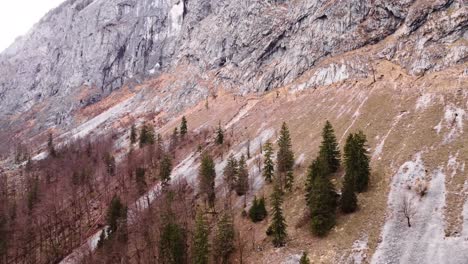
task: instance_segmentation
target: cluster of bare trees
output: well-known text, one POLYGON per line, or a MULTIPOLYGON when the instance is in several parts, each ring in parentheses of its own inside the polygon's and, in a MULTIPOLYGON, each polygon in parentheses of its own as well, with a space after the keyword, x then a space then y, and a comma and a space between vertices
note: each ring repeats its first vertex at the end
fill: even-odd
MULTIPOLYGON (((112 135, 92 141, 88 138, 76 140, 61 147, 55 145, 52 136, 48 141, 48 151, 52 152, 46 159, 39 161, 31 161, 26 147, 19 143, 16 154, 19 164, 23 163, 17 173, 8 177, 0 172, 0 263, 57 263, 107 223, 109 205, 114 197, 119 197, 125 207, 132 206, 132 213, 138 214, 125 224, 125 240, 108 238, 96 252, 84 260, 85 263, 161 263, 161 238, 168 221, 183 230, 185 259, 189 264, 193 257, 193 237, 195 226, 195 216, 199 213, 205 215, 208 229, 217 230, 217 222, 231 220, 232 208, 223 203, 223 198, 219 199, 216 210, 201 208, 199 196, 186 182, 171 183, 157 199, 157 202, 147 203, 147 210, 140 210, 134 202, 155 185, 161 181, 161 175, 166 175, 164 181, 168 182, 168 168, 184 158, 187 152, 196 150, 206 152, 215 157, 223 157, 234 137, 227 134, 222 145, 210 144, 211 130, 203 129, 196 133, 187 131, 187 120, 181 124, 179 132, 164 138, 159 135, 150 135, 153 139, 144 144, 138 144, 138 130, 134 127, 131 134, 132 145, 128 153, 115 153, 112 135)), ((220 235, 214 232, 209 235, 211 240, 220 235)), ((243 243, 240 239, 237 243, 244 249, 243 243)), ((234 236, 241 239, 237 231, 234 236)), ((216 255, 210 253, 210 259, 216 255)))

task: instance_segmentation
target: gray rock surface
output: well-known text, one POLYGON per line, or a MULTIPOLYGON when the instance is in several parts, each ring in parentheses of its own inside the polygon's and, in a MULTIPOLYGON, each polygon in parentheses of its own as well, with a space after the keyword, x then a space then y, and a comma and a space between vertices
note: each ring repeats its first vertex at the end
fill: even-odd
MULTIPOLYGON (((428 71, 435 71, 454 64, 465 63, 468 53, 467 42, 468 8, 463 0, 439 0, 435 1, 413 0, 366 0, 319 1, 225 0, 70 0, 48 13, 33 29, 0 55, 0 133, 15 132, 28 120, 35 120, 31 133, 38 133, 54 126, 67 129, 78 125, 73 115, 74 111, 99 101, 126 84, 132 85, 174 70, 177 66, 187 65, 201 76, 212 73, 218 86, 242 93, 267 91, 290 83, 323 60, 392 38, 396 39, 370 59, 386 59, 401 65, 411 74, 423 74, 428 71)), ((180 102, 192 103, 203 98, 209 88, 200 86, 190 76, 177 79, 178 95, 171 100, 157 100, 159 109, 178 111, 185 107, 180 102)), ((330 66, 309 81, 308 85, 321 85, 351 77, 355 68, 361 76, 368 66, 347 64, 330 66)))

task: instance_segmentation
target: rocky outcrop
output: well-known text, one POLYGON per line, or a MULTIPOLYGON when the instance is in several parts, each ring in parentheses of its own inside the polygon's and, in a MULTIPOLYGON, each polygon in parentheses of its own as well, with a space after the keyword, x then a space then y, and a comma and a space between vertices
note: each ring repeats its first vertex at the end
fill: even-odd
MULTIPOLYGON (((73 115, 74 110, 93 104, 125 85, 132 85, 171 71, 179 65, 187 65, 201 77, 211 72, 219 86, 242 93, 267 91, 290 83, 325 59, 374 44, 388 42, 384 47, 368 59, 381 58, 396 62, 413 74, 421 74, 466 61, 468 50, 467 46, 468 8, 461 0, 438 0, 430 3, 422 0, 378 1, 322 1, 180 0, 68 0, 43 18, 32 30, 0 55, 0 121, 2 129, 11 131, 23 125, 27 111, 36 122, 34 128, 37 133, 55 125, 64 128, 77 125, 73 115)), ((350 77, 348 69, 367 69, 366 65, 328 66, 333 76, 323 72, 310 81, 313 86, 350 77)), ((177 80, 182 98, 184 94, 200 99, 208 88, 198 87, 201 92, 196 96, 189 93, 194 86, 194 80, 177 80)), ((182 106, 166 100, 164 108, 179 111, 182 106)))

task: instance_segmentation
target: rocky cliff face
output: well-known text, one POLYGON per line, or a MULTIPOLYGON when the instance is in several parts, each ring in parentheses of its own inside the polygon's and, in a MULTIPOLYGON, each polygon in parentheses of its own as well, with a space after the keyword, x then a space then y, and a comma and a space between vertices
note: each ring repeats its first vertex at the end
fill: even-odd
MULTIPOLYGON (((284 1, 168 0, 68 0, 43 18, 32 30, 0 55, 0 120, 3 131, 15 131, 23 126, 25 122, 33 120, 31 136, 53 126, 66 130, 79 124, 74 115, 75 111, 99 101, 126 85, 132 86, 145 80, 157 78, 164 72, 174 72, 177 67, 183 66, 204 79, 211 78, 215 87, 222 87, 241 93, 266 91, 290 84, 319 63, 331 57, 377 43, 388 42, 382 49, 370 54, 360 63, 343 62, 331 65, 306 83, 308 88, 352 77, 372 74, 372 60, 382 58, 395 62, 414 75, 421 75, 428 71, 437 71, 454 64, 465 63, 468 53, 467 43, 468 9, 464 1, 444 0, 431 1, 413 0, 389 1, 308 1, 304 0, 284 1)), ((182 91, 176 101, 182 102, 190 96, 191 103, 204 98, 210 88, 194 80, 191 75, 181 75, 173 84, 182 91)), ((164 110, 181 110, 184 105, 167 99, 163 104, 164 110)))

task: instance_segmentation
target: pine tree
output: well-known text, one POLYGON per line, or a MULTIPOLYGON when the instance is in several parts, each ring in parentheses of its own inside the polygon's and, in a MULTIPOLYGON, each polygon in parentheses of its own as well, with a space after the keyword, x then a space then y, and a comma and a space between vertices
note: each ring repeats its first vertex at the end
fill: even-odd
POLYGON ((221 123, 219 123, 219 125, 216 131, 216 141, 215 139, 216 144, 221 145, 223 144, 224 140, 224 132, 221 126, 221 123))
POLYGON ((264 146, 264 160, 263 175, 264 177, 266 182, 271 183, 273 178, 274 168, 274 164, 272 158, 273 152, 272 145, 270 141, 267 141, 264 146))
POLYGON ((127 208, 122 204, 120 199, 118 196, 114 196, 112 200, 108 209, 107 216, 107 223, 109 227, 108 232, 110 233, 107 235, 111 235, 118 230, 121 225, 122 227, 122 223, 126 222, 127 212, 127 208))
POLYGON ((258 222, 258 203, 257 198, 258 197, 254 196, 254 199, 248 213, 249 214, 249 218, 253 221, 251 222, 258 222))
POLYGON ((306 252, 303 252, 303 256, 302 254, 299 264, 310 264, 310 261, 308 257, 306 252))
POLYGON ((340 165, 340 154, 338 145, 334 131, 332 126, 330 122, 327 120, 322 132, 322 142, 320 148, 319 154, 328 164, 331 174, 337 171, 340 165))
POLYGON ((313 190, 310 194, 309 201, 309 205, 312 218, 311 219, 311 228, 313 233, 318 236, 323 236, 327 234, 335 224, 336 218, 336 205, 337 207, 336 198, 337 195, 334 189, 333 185, 330 181, 329 177, 316 177, 313 181, 311 188, 313 190))
POLYGON ((231 254, 235 250, 234 241, 235 233, 234 226, 232 218, 224 213, 217 225, 217 231, 215 235, 213 243, 215 259, 216 263, 226 264, 229 263, 229 258, 231 254))
POLYGON ((292 189, 294 181, 294 176, 292 171, 288 171, 286 174, 286 178, 285 189, 289 191, 292 191, 292 189))
POLYGON ((212 158, 208 153, 203 154, 198 176, 199 180, 199 188, 201 193, 205 195, 207 200, 210 207, 214 207, 215 201, 215 182, 216 172, 214 167, 214 163, 212 158))
POLYGON ((307 205, 310 205, 310 201, 312 192, 314 191, 313 188, 313 184, 315 179, 319 177, 326 177, 329 175, 329 171, 327 162, 323 160, 323 158, 319 156, 312 163, 309 167, 307 176, 306 181, 305 192, 306 190, 306 201, 307 205))
POLYGON ((279 181, 281 190, 284 183, 284 179, 286 175, 289 171, 293 171, 294 161, 294 154, 292 150, 291 140, 288 128, 286 123, 284 122, 282 125, 278 142, 279 149, 277 155, 277 171, 279 175, 279 181))
POLYGON ((355 136, 355 139, 357 147, 357 164, 358 164, 357 168, 359 169, 356 175, 355 184, 356 191, 360 193, 366 191, 368 187, 370 174, 370 164, 369 166, 370 161, 369 154, 366 148, 367 139, 363 132, 359 131, 355 136))
POLYGON ((181 137, 185 137, 185 136, 187 133, 187 121, 185 116, 183 116, 182 119, 180 127, 180 133, 181 137))
POLYGON ((104 243, 106 239, 106 233, 104 228, 101 232, 101 233, 99 237, 99 239, 97 243, 97 247, 98 249, 103 247, 104 243))
POLYGON ((193 249, 192 256, 193 254, 193 264, 208 264, 210 248, 208 239, 209 237, 209 230, 205 219, 201 213, 197 213, 196 224, 194 236, 193 249))
POLYGON ((55 149, 55 146, 54 146, 52 133, 49 133, 48 144, 49 155, 54 158, 57 157, 57 153, 55 149))
POLYGON ((247 167, 245 157, 246 156, 242 155, 239 161, 238 169, 238 173, 236 181, 236 188, 235 188, 237 195, 241 196, 247 193, 249 186, 248 178, 249 178, 248 168, 247 167))
POLYGON ((163 159, 160 162, 160 173, 159 177, 162 183, 162 186, 165 187, 169 184, 171 178, 172 164, 172 163, 171 159, 169 155, 164 155, 163 159))
POLYGON ((151 126, 149 126, 145 123, 144 123, 141 129, 140 134, 140 143, 139 141, 140 148, 141 148, 148 144, 154 144, 154 128, 151 126))
POLYGON ((165 222, 162 228, 159 243, 159 263, 168 264, 182 264, 187 262, 186 232, 183 228, 178 225, 173 219, 173 217, 166 217, 165 222))
POLYGON ((262 221, 267 215, 267 213, 265 205, 265 200, 263 196, 261 199, 257 200, 256 196, 255 196, 250 209, 249 210, 249 217, 254 223, 262 221))
POLYGON ((346 173, 342 190, 342 194, 340 200, 340 208, 343 213, 350 213, 354 212, 357 208, 357 200, 354 188, 355 183, 353 175, 347 174, 346 173))
POLYGON ((235 184, 237 179, 238 171, 238 163, 233 154, 231 154, 228 159, 227 162, 226 166, 223 173, 224 175, 224 179, 226 183, 228 186, 229 190, 234 190, 235 188, 235 184))
POLYGON ((273 238, 272 242, 275 247, 280 247, 284 246, 287 236, 286 228, 287 226, 283 214, 281 206, 283 201, 282 198, 282 192, 278 184, 275 184, 273 193, 271 197, 272 205, 272 223, 268 229, 270 234, 273 238))
POLYGON ((137 137, 137 133, 135 125, 133 125, 131 126, 130 137, 130 141, 132 145, 136 143, 137 137))

